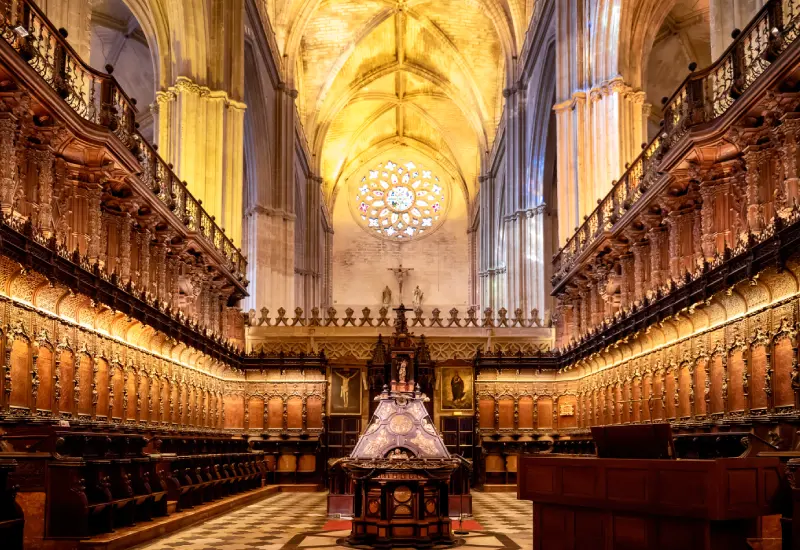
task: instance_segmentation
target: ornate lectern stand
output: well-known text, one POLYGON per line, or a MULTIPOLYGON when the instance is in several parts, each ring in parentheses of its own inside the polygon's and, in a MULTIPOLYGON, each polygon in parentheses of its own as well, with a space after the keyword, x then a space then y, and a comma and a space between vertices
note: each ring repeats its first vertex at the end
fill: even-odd
POLYGON ((353 546, 388 548, 398 546, 422 548, 456 543, 452 534, 448 500, 450 477, 459 464, 458 459, 450 456, 424 405, 428 399, 414 383, 413 361, 403 356, 393 357, 391 382, 375 400, 378 404, 371 420, 350 456, 339 463, 355 483, 354 516, 351 535, 340 542, 353 546))

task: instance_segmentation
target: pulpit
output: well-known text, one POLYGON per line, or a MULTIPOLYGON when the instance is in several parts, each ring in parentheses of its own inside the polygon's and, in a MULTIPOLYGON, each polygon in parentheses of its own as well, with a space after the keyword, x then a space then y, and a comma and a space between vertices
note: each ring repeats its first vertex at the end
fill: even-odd
POLYGON ((451 475, 459 467, 460 461, 449 454, 424 405, 426 398, 420 391, 409 391, 401 369, 400 379, 393 383, 393 391, 386 390, 377 398, 378 405, 370 422, 350 456, 339 463, 355 483, 354 514, 351 534, 342 543, 383 548, 399 546, 421 548, 457 542, 452 536, 449 514, 449 487, 451 475))

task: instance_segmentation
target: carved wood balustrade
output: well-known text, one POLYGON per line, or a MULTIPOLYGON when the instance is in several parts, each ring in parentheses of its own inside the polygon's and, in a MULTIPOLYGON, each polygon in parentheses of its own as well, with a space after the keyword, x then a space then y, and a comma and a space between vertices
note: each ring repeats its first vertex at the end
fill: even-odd
POLYGON ((0 96, 0 232, 5 254, 78 292, 85 291, 97 299, 140 318, 182 325, 190 343, 205 339, 208 344, 224 349, 230 341, 241 341, 241 318, 231 306, 246 292, 245 258, 134 127, 135 101, 127 97, 111 74, 102 74, 84 64, 31 0, 0 1, 0 71, 3 75, 0 96))
POLYGON ((554 292, 560 304, 556 317, 557 347, 571 349, 661 298, 744 249, 750 248, 776 231, 775 220, 780 217, 785 227, 792 219, 798 200, 797 153, 797 124, 800 100, 791 83, 797 74, 800 55, 795 39, 800 18, 800 5, 797 1, 769 1, 720 59, 709 68, 692 73, 665 105, 663 131, 648 145, 555 258, 554 292))

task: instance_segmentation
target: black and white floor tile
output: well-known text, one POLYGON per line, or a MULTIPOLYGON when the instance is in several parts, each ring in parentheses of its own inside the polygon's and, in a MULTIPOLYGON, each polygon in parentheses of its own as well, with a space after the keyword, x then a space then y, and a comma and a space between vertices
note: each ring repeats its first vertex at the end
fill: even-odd
MULTIPOLYGON (((262 501, 139 547, 139 550, 274 550, 339 549, 336 541, 348 535, 349 531, 327 531, 323 529, 327 522, 325 493, 279 493, 262 501)), ((484 529, 469 532, 458 547, 463 550, 478 549, 527 550, 532 548, 532 525, 531 502, 517 501, 514 493, 473 493, 474 518, 484 529)))

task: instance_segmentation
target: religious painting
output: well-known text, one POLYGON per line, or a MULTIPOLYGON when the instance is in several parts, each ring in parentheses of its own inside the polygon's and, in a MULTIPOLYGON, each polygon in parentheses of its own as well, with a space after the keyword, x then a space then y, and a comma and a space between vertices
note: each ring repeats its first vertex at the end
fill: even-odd
POLYGON ((471 366, 466 366, 462 367, 441 367, 441 410, 467 410, 472 411, 474 407, 473 402, 473 370, 471 366))
POLYGON ((331 415, 360 415, 362 396, 361 370, 357 368, 345 367, 347 368, 332 368, 330 382, 329 386, 330 390, 329 402, 331 415))

